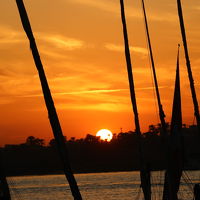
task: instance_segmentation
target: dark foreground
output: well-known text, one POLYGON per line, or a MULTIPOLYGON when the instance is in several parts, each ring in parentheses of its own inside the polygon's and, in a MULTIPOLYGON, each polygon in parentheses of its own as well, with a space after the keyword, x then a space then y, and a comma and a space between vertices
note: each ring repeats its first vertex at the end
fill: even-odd
MULTIPOLYGON (((88 134, 86 138, 77 140, 72 138, 66 142, 67 147, 69 151, 69 159, 74 173, 106 172, 125 171, 139 170, 138 137, 134 132, 129 132, 127 133, 120 133, 114 137, 111 142, 102 142, 96 137, 88 134)), ((27 175, 54 174, 63 173, 61 164, 55 144, 54 140, 51 140, 48 146, 44 146, 43 140, 29 136, 24 144, 18 145, 7 145, 3 148, 1 148, 6 174, 10 176, 27 175)), ((151 127, 150 131, 144 134, 142 140, 142 144, 144 152, 144 158, 150 169, 151 170, 157 170, 164 169, 166 165, 166 160, 163 149, 163 145, 161 137, 159 135, 159 131, 151 127)), ((183 133, 184 139, 184 147, 185 169, 200 169, 200 157, 199 138, 196 132, 192 129, 185 128, 183 133)))

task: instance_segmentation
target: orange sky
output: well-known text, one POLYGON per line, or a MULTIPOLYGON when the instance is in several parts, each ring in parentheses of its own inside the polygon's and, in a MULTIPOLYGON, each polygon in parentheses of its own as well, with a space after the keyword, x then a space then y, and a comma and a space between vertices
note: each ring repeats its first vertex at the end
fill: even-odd
MULTIPOLYGON (((62 0, 56 1, 42 0, 24 0, 49 83, 64 133, 69 138, 73 136, 77 138, 84 137, 87 133, 94 134, 101 128, 106 128, 118 133, 122 127, 123 131, 134 130, 132 110, 130 101, 123 45, 122 24, 121 26, 119 0, 62 0)), ((22 28, 15 0, 0 1, 0 120, 0 145, 18 143, 23 142, 27 136, 32 135, 48 140, 53 137, 50 127, 37 73, 29 47, 28 41, 22 28)), ((182 44, 176 7, 176 1, 162 0, 161 4, 159 0, 146 0, 146 5, 150 31, 163 108, 167 116, 166 120, 170 121, 174 82, 177 48, 177 42, 182 44)), ((148 125, 159 123, 155 98, 152 88, 152 81, 145 35, 144 24, 140 0, 125 0, 129 36, 139 115, 142 131, 148 130, 148 125)), ((200 39, 200 2, 195 0, 182 0, 186 30, 188 39, 189 51, 195 83, 198 99, 200 99, 200 93, 199 81, 200 73, 198 69, 200 62, 200 39)), ((183 115, 183 123, 192 124, 194 120, 192 103, 182 47, 180 57, 183 115)))

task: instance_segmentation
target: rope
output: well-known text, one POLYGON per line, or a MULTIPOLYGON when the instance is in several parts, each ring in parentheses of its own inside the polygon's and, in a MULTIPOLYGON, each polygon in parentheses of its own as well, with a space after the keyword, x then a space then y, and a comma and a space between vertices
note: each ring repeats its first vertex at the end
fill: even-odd
POLYGON ((140 186, 137 193, 137 197, 136 195, 135 200, 139 200, 141 195, 141 192, 142 188, 140 186))
MULTIPOLYGON (((160 173, 160 180, 159 184, 162 185, 162 181, 163 183, 162 178, 163 176, 161 170, 160 173)), ((161 186, 160 188, 159 193, 161 196, 162 192, 163 192, 161 186)))
POLYGON ((13 192, 14 196, 13 195, 12 198, 13 200, 13 196, 15 198, 14 199, 18 200, 23 199, 23 196, 21 192, 16 189, 16 184, 13 180, 12 178, 9 178, 8 182, 11 187, 10 186, 11 195, 13 192))
MULTIPOLYGON (((149 63, 148 65, 150 70, 151 78, 152 90, 154 102, 154 106, 156 111, 157 125, 159 122, 159 116, 158 112, 159 114, 158 108, 156 102, 156 94, 154 81, 153 76, 153 71, 151 66, 150 51, 148 43, 147 33, 145 30, 145 36, 146 46, 148 50, 148 63, 149 63)), ((144 31, 146 28, 145 24, 145 20, 143 17, 143 21, 144 31)), ((142 1, 141 3, 141 9, 142 7, 142 1)))
POLYGON ((161 177, 161 171, 159 171, 157 177, 157 184, 156 182, 157 190, 157 194, 158 198, 155 199, 158 199, 161 194, 161 189, 160 184, 161 186, 160 182, 161 178, 160 175, 161 177))
POLYGON ((152 191, 151 195, 153 200, 154 199, 156 198, 156 186, 155 177, 152 173, 151 179, 152 191))
POLYGON ((183 171, 183 177, 185 181, 186 182, 189 189, 193 192, 193 183, 186 171, 183 171))
POLYGON ((183 171, 182 178, 186 184, 185 186, 189 189, 186 190, 184 189, 184 192, 179 192, 179 195, 181 195, 185 198, 183 199, 193 199, 193 183, 186 171, 183 171), (185 191, 188 191, 187 194, 185 191))
POLYGON ((195 125, 196 120, 195 116, 193 116, 193 120, 192 124, 195 125))

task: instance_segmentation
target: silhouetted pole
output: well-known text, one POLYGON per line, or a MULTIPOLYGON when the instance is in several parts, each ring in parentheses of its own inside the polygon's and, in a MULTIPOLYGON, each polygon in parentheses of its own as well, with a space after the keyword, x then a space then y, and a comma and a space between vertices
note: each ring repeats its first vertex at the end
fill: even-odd
POLYGON ((3 166, 3 164, 1 152, 0 153, 0 200, 11 200, 11 198, 9 189, 5 174, 3 166))
POLYGON ((153 73, 154 82, 156 93, 158 105, 159 111, 159 115, 163 131, 163 132, 161 131, 162 136, 166 136, 167 134, 165 118, 165 116, 161 102, 159 90, 158 85, 156 73, 154 61, 152 49, 151 44, 149 32, 147 19, 146 14, 144 0, 142 0, 142 4, 144 16, 146 32, 148 43, 150 55, 151 64, 153 73))
POLYGON ((198 128, 199 132, 199 137, 200 135, 200 119, 198 103, 195 90, 193 77, 191 67, 189 56, 187 44, 185 29, 184 25, 184 21, 182 11, 181 1, 179 0, 177 0, 177 2, 178 12, 180 25, 182 37, 184 47, 186 63, 188 72, 189 82, 190 80, 190 85, 192 96, 194 107, 194 114, 196 118, 198 128))
POLYGON ((178 194, 183 167, 183 157, 184 159, 183 153, 184 149, 182 131, 182 118, 181 97, 180 85, 179 64, 179 49, 180 45, 178 45, 177 65, 176 74, 175 84, 174 95, 172 111, 171 128, 169 138, 167 157, 168 162, 167 169, 165 173, 165 177, 163 195, 163 200, 178 200, 177 194, 178 194))
POLYGON ((136 98, 135 93, 133 77, 131 60, 129 46, 127 29, 126 25, 126 21, 124 8, 124 4, 123 0, 120 0, 121 10, 121 16, 123 28, 124 41, 125 49, 125 54, 127 66, 128 76, 129 81, 130 93, 133 111, 134 115, 136 131, 137 134, 139 139, 139 146, 140 166, 140 174, 141 184, 143 191, 145 199, 146 200, 150 200, 151 198, 151 190, 149 186, 150 186, 150 172, 146 168, 144 161, 141 143, 141 134, 139 120, 137 108, 136 98))
POLYGON ((62 131, 57 114, 51 94, 45 74, 43 67, 38 50, 36 44, 31 27, 25 8, 22 0, 16 0, 23 27, 30 42, 30 46, 34 60, 36 66, 38 71, 41 84, 47 109, 50 122, 53 132, 57 145, 60 155, 62 161, 64 166, 64 172, 70 186, 72 194, 75 200, 82 200, 81 194, 80 193, 74 176, 72 172, 70 164, 68 160, 68 154, 62 131))

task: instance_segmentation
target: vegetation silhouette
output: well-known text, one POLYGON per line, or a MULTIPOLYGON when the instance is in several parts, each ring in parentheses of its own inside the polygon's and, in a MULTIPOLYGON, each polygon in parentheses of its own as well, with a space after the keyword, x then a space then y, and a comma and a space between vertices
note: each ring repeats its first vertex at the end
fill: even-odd
MULTIPOLYGON (((139 162, 138 141, 136 132, 130 131, 128 132, 121 132, 117 134, 114 134, 113 139, 109 142, 100 140, 100 138, 88 133, 85 138, 77 139, 74 136, 67 140, 65 136, 64 138, 65 143, 68 147, 69 153, 69 159, 74 173, 78 173, 124 171, 139 170, 139 162)), ((37 138, 33 136, 29 136, 23 144, 10 145, 6 145, 1 149, 7 175, 24 175, 47 174, 57 174, 63 173, 62 163, 58 154, 54 139, 52 138, 46 145, 44 139, 37 138)), ((162 150, 162 145, 160 133, 161 131, 161 124, 156 125, 150 125, 148 131, 142 134, 142 144, 144 148, 144 158, 150 169, 151 170, 157 170, 164 169, 166 158, 162 150)), ((198 147, 198 130, 196 126, 189 126, 183 125, 183 135, 185 151, 184 164, 185 169, 200 169, 200 151, 198 147)), ((167 123, 167 129, 170 130, 170 125, 167 123)))

